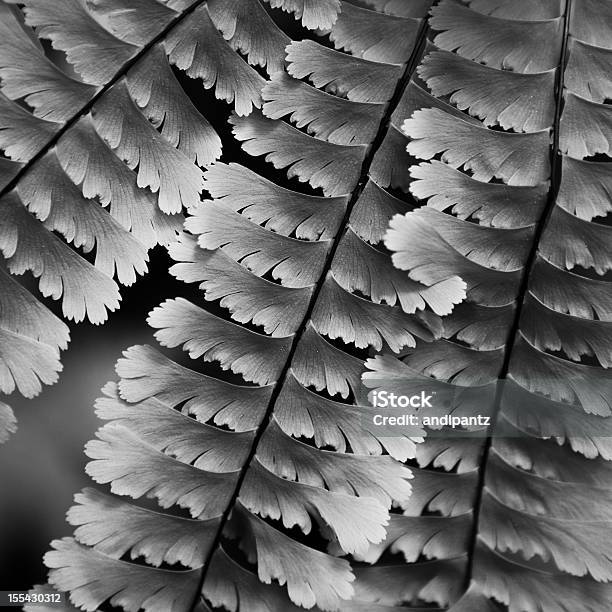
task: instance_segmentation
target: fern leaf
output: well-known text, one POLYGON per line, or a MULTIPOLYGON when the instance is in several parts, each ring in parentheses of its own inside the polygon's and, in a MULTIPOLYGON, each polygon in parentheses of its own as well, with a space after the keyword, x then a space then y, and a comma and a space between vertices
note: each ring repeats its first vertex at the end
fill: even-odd
POLYGON ((272 338, 215 317, 204 310, 181 298, 169 300, 150 314, 149 322, 153 328, 159 328, 156 337, 163 346, 173 347, 182 345, 194 359, 201 356, 207 361, 217 361, 226 369, 231 369, 243 375, 247 381, 265 385, 277 379, 282 369, 286 356, 290 349, 291 336, 272 338), (221 343, 218 338, 224 338, 221 343))
POLYGON ((487 491, 482 502, 482 513, 483 519, 480 529, 481 537, 490 548, 495 548, 501 552, 515 553, 521 551, 527 561, 537 555, 545 562, 552 560, 561 571, 577 576, 592 575, 597 581, 606 581, 610 579, 610 561, 607 548, 601 537, 601 531, 607 527, 606 521, 581 524, 579 532, 568 530, 566 520, 547 517, 535 517, 527 513, 507 507, 487 491), (508 523, 512 525, 512 529, 507 528, 508 523))
POLYGON ((534 296, 549 307, 560 312, 589 319, 609 320, 611 308, 609 302, 606 298, 607 285, 605 281, 576 274, 550 264, 543 257, 538 257, 534 263, 531 290, 534 296))
MULTIPOLYGON (((429 220, 433 217, 423 210, 410 213, 406 216, 396 216, 392 221, 391 229, 386 240, 387 246, 394 252, 393 259, 394 265, 400 269, 409 271, 410 278, 419 282, 432 283, 439 283, 458 276, 467 284, 467 292, 477 303, 488 306, 502 306, 510 301, 520 279, 519 271, 515 268, 503 270, 483 265, 464 255, 452 245, 447 242, 441 234, 436 231, 432 236, 431 226, 429 220), (433 259, 424 261, 418 254, 423 251, 413 251, 414 246, 425 248, 426 244, 433 259)), ((466 230, 475 231, 465 223, 466 230)), ((496 230, 502 233, 509 230, 496 230)))
POLYGON ((0 28, 2 44, 0 42, 0 77, 2 81, 2 93, 12 100, 23 99, 32 109, 34 116, 50 121, 61 122, 69 120, 75 108, 83 107, 96 92, 96 87, 72 78, 57 67, 51 60, 46 58, 40 45, 36 44, 36 36, 28 36, 28 31, 22 27, 18 19, 20 14, 3 3, 0 7, 0 28))
POLYGON ((61 368, 57 352, 52 347, 2 328, 0 332, 2 336, 2 348, 0 353, 2 358, 2 365, 0 382, 2 393, 10 394, 16 389, 26 397, 33 397, 41 391, 41 384, 51 384, 57 381, 59 372, 61 368))
MULTIPOLYGON (((122 284, 131 284, 146 271, 147 248, 172 242, 182 227, 182 210, 197 203, 204 187, 202 169, 221 157, 221 138, 183 90, 171 66, 176 66, 208 88, 215 86, 216 97, 235 103, 236 112, 243 115, 262 105, 260 91, 266 81, 238 53, 245 51, 250 62, 279 70, 288 39, 273 23, 258 2, 260 19, 268 28, 248 31, 242 4, 218 1, 209 7, 201 2, 155 2, 104 0, 63 0, 51 4, 38 0, 18 4, 10 1, 0 6, 0 150, 0 197, 5 211, 0 241, 6 268, 14 275, 28 271, 38 278, 41 295, 63 300, 63 313, 69 318, 101 323, 120 301, 114 277, 122 284), (63 68, 51 58, 47 42, 68 61, 63 68), (274 32, 276 43, 270 47, 267 35, 274 32), (69 249, 59 236, 75 248, 69 249)), ((43 380, 54 381, 59 366, 50 353, 58 347, 40 347, 47 356, 43 380)), ((35 381, 36 364, 22 361, 31 378, 28 394, 41 387, 35 381)), ((7 376, 3 389, 13 388, 7 376)))
POLYGON ((611 49, 590 45, 578 39, 571 38, 567 43, 570 47, 568 64, 565 71, 564 80, 567 88, 579 96, 598 103, 604 102, 612 92, 612 84, 607 71, 610 61, 611 49))
POLYGON ((395 554, 403 554, 406 562, 411 563, 416 562, 422 554, 426 559, 451 559, 461 555, 467 546, 469 534, 470 514, 463 514, 447 519, 443 519, 437 516, 423 518, 400 515, 392 515, 387 531, 387 536, 383 543, 370 546, 366 554, 360 557, 353 555, 359 560, 372 564, 378 562, 386 549, 395 554))
POLYGON ((5 95, 0 92, 0 146, 7 157, 14 161, 27 162, 40 151, 41 144, 52 138, 58 129, 59 125, 33 116, 22 108, 12 103, 5 95))
POLYGON ((176 15, 174 11, 160 3, 150 4, 146 3, 141 0, 127 0, 127 2, 120 2, 116 0, 93 0, 90 5, 94 18, 102 23, 107 30, 120 39, 135 45, 145 44, 167 27, 176 15))
POLYGON ((612 115, 606 105, 583 99, 569 91, 566 96, 566 102, 560 128, 560 148, 562 152, 575 158, 582 159, 600 154, 608 155, 611 151, 610 146, 612 138, 612 115))
POLYGON ((84 198, 80 189, 64 174, 56 154, 48 153, 21 181, 18 190, 20 197, 30 212, 34 214, 48 229, 59 232, 68 242, 88 253, 95 249, 95 267, 111 278, 116 274, 122 285, 130 285, 135 282, 136 276, 146 273, 148 257, 145 246, 130 233, 126 232, 116 219, 95 201, 84 198))
POLYGON ((220 305, 230 311, 232 318, 240 323, 252 323, 262 327, 266 333, 272 336, 286 336, 296 331, 305 314, 312 291, 312 287, 285 287, 251 274, 240 265, 221 251, 206 252, 199 248, 191 237, 185 235, 178 244, 171 246, 170 251, 176 261, 185 262, 173 266, 171 271, 176 277, 185 282, 194 282, 201 281, 199 286, 204 292, 208 301, 220 300, 220 305))
POLYGON ((269 75, 282 71, 284 66, 285 47, 292 41, 275 23, 268 14, 262 4, 255 0, 213 0, 208 2, 208 9, 215 24, 232 46, 236 50, 247 56, 250 65, 265 67, 269 75))
POLYGON ((441 334, 441 325, 437 329, 437 318, 422 316, 408 317, 383 305, 377 305, 343 289, 330 273, 324 284, 312 315, 313 322, 318 331, 332 339, 341 338, 346 344, 353 344, 359 348, 373 347, 380 351, 384 341, 394 352, 398 352, 401 348, 415 345, 417 337, 430 341, 441 334))
POLYGON ((334 277, 341 286, 351 292, 358 291, 377 304, 383 303, 393 306, 398 302, 406 313, 411 314, 418 310, 424 310, 427 306, 437 315, 449 315, 454 307, 453 297, 465 287, 460 279, 453 278, 425 287, 402 274, 391 266, 388 257, 359 238, 350 225, 339 244, 331 271, 334 277))
POLYGON ((374 61, 390 63, 400 63, 408 57, 415 45, 419 30, 420 23, 419 19, 388 16, 384 14, 354 6, 347 2, 343 2, 341 11, 330 35, 330 39, 336 48, 349 52, 355 56, 374 61))
MULTIPOLYGON (((356 601, 362 601, 366 597, 375 601, 374 605, 381 604, 388 606, 393 609, 403 602, 422 601, 437 605, 444 608, 457 597, 457 584, 461 573, 462 559, 458 558, 452 560, 432 561, 420 562, 412 566, 412 571, 407 575, 404 565, 386 565, 360 568, 356 572, 356 601)), ((350 603, 345 610, 351 610, 354 604, 350 603)))
POLYGON ((218 520, 214 519, 207 521, 186 520, 145 509, 138 509, 134 512, 132 507, 115 496, 108 495, 89 487, 75 496, 76 505, 71 508, 68 518, 72 524, 76 526, 75 535, 80 542, 95 547, 107 556, 118 559, 129 552, 132 559, 142 557, 152 565, 158 567, 165 563, 171 564, 178 563, 191 568, 196 568, 204 561, 209 551, 206 545, 211 541, 211 534, 218 526, 218 520), (194 531, 199 535, 193 538, 194 531))
MULTIPOLYGON (((460 111, 450 104, 441 99, 437 98, 424 88, 422 82, 416 83, 416 76, 410 82, 404 92, 401 99, 392 116, 392 122, 401 132, 401 126, 406 116, 410 116, 416 110, 426 107, 436 108, 477 126, 482 125, 478 120, 460 111)), ((426 50, 431 50, 436 48, 431 43, 427 43, 426 50)))
POLYGON ((449 101, 461 110, 466 110, 473 116, 480 118, 487 127, 498 125, 507 130, 514 130, 518 132, 534 132, 546 128, 552 124, 555 106, 553 91, 555 75, 555 70, 529 74, 518 72, 503 72, 482 64, 465 59, 456 54, 440 50, 430 52, 424 59, 417 73, 436 97, 450 96, 449 101), (513 80, 513 86, 509 88, 509 80, 513 80))
POLYGON ((288 67, 287 72, 296 79, 308 78, 316 88, 326 88, 331 92, 356 102, 377 103, 387 102, 392 95, 396 84, 401 75, 401 65, 375 62, 357 57, 348 56, 328 48, 314 41, 305 40, 298 42, 294 42, 289 46, 287 54, 288 67))
POLYGON ((306 287, 312 284, 320 275, 324 266, 325 257, 331 245, 331 241, 327 240, 305 241, 276 234, 264 229, 259 229, 250 221, 240 214, 227 209, 224 204, 214 203, 197 207, 194 215, 187 221, 186 228, 197 236, 198 245, 205 249, 223 248, 223 252, 258 276, 262 276, 269 272, 286 287, 306 287))
POLYGON ((581 220, 558 206, 553 210, 549 222, 550 230, 542 242, 540 249, 543 257, 554 265, 571 270, 578 266, 584 269, 591 269, 601 276, 605 275, 610 268, 610 254, 607 248, 609 241, 609 230, 607 226, 581 220), (563 238, 564 245, 553 244, 552 235, 563 238))
POLYGON ((405 203, 384 189, 372 180, 368 180, 360 196, 351 213, 350 220, 351 227, 362 240, 372 245, 376 245, 381 242, 387 229, 389 219, 396 214, 406 209, 405 203))
POLYGON ((233 117, 229 120, 234 126, 233 132, 237 139, 244 142, 243 149, 252 155, 266 155, 265 159, 273 164, 275 168, 289 168, 288 174, 290 178, 296 176, 301 182, 308 182, 314 188, 321 187, 325 195, 338 196, 346 194, 358 179, 366 151, 366 145, 340 145, 309 137, 286 123, 273 121, 260 114, 255 113, 244 119, 233 117))
POLYGON ((199 199, 199 194, 203 188, 203 179, 200 169, 174 148, 157 132, 137 109, 129 94, 125 83, 119 82, 107 93, 102 102, 95 107, 93 116, 95 129, 115 153, 120 158, 133 170, 137 169, 137 186, 143 188, 148 188, 154 193, 158 193, 158 205, 162 212, 169 214, 179 213, 184 207, 193 206, 199 199))
POLYGON ((441 211, 450 210, 456 217, 466 220, 473 216, 481 225, 505 228, 525 227, 534 224, 546 203, 548 184, 544 183, 533 186, 508 186, 502 183, 487 183, 475 180, 469 175, 461 172, 437 160, 426 163, 422 163, 411 167, 410 174, 414 180, 410 184, 410 191, 416 198, 428 201, 428 206, 441 211))
POLYGON ((3 327, 13 332, 54 347, 58 349, 66 348, 69 338, 69 330, 65 323, 58 318, 35 299, 30 293, 3 270, 1 272, 4 290, 0 299, 3 327))
MULTIPOLYGON (((409 515, 415 519, 411 534, 426 532, 436 510, 439 531, 449 534, 444 544, 457 545, 453 556, 468 555, 463 594, 450 602, 449 612, 492 612, 502 607, 512 612, 559 612, 604 610, 611 595, 610 556, 605 535, 609 527, 610 414, 609 345, 609 244, 606 220, 611 192, 608 186, 607 99, 610 27, 608 7, 599 2, 468 2, 470 9, 450 0, 443 0, 433 8, 429 27, 438 32, 416 71, 432 94, 457 107, 452 111, 424 101, 423 110, 407 109, 405 128, 409 153, 428 162, 412 166, 409 189, 425 206, 393 219, 385 239, 396 265, 414 279, 459 277, 467 282, 467 300, 445 320, 443 339, 404 350, 400 356, 382 355, 368 361, 364 382, 371 390, 390 389, 399 394, 410 393, 429 375, 428 388, 455 397, 446 410, 460 415, 470 408, 460 402, 469 390, 477 393, 478 410, 493 414, 494 427, 486 432, 428 430, 416 457, 421 469, 415 472, 409 515), (530 177, 496 173, 497 140, 539 135, 542 143, 520 154, 522 172, 537 169, 530 177), (490 300, 497 287, 488 278, 486 294, 467 274, 466 259, 494 268, 507 261, 520 276, 500 301, 490 300), (524 246, 509 259, 510 234, 491 235, 479 245, 476 231, 490 228, 524 231, 524 246), (469 542, 450 535, 458 519, 470 522, 469 542), (433 247, 433 257, 425 267, 415 254, 433 247), (528 82, 543 82, 530 97, 528 82), (482 120, 480 127, 470 123, 468 114, 482 120), (550 140, 553 164, 548 165, 550 140)), ((362 604, 404 605, 431 601, 428 590, 416 599, 388 599, 369 581, 354 585, 362 604)), ((403 536, 406 577, 426 550, 421 539, 403 536)), ((388 540, 371 548, 373 555, 396 545, 397 532, 389 531, 388 540)), ((507 148, 503 161, 511 160, 512 150, 507 148)), ((374 557, 382 570, 386 560, 374 557)))
POLYGON ((336 21, 341 7, 341 0, 265 0, 274 8, 279 8, 284 11, 293 13, 296 19, 299 19, 304 26, 309 29, 318 29, 325 30, 331 28, 336 21))
POLYGON ((563 574, 533 569, 523 564, 509 560, 481 545, 477 551, 480 561, 480 567, 487 567, 486 572, 481 570, 477 574, 483 593, 507 605, 509 610, 516 612, 520 610, 537 611, 542 601, 553 612, 559 612, 578 608, 590 612, 595 612, 605 606, 610 596, 608 584, 594 582, 588 579, 569 577, 563 574))
POLYGON ((440 48, 449 51, 455 51, 462 57, 499 69, 506 69, 524 73, 538 73, 553 69, 557 66, 562 43, 563 21, 560 17, 546 20, 522 21, 486 16, 471 10, 455 0, 442 0, 432 11, 430 26, 441 33, 436 35, 432 42, 440 48), (494 45, 489 44, 492 39, 496 41, 494 45))
POLYGON ((151 123, 160 130, 163 138, 172 146, 176 148, 199 166, 207 166, 221 156, 221 140, 204 116, 199 113, 178 82, 172 71, 161 45, 155 45, 127 76, 127 86, 131 97, 151 123))
MULTIPOLYGON (((0 366, 0 388, 4 394, 11 394, 16 388, 25 397, 33 397, 39 393, 43 384, 49 384, 55 382, 62 368, 59 359, 59 349, 66 347, 70 335, 67 326, 44 307, 28 292, 3 271, 0 271, 4 289, 0 303, 0 312, 3 316, 0 331, 3 337, 0 366)), ((8 406, 2 402, 3 412, 2 426, 3 434, 14 430, 14 417, 8 406)))
POLYGON ((162 569, 154 569, 156 580, 149 580, 150 576, 145 568, 121 561, 116 561, 90 548, 86 548, 69 537, 53 542, 54 549, 46 554, 46 560, 63 582, 70 585, 74 593, 72 600, 75 605, 81 608, 94 610, 106 599, 126 610, 136 611, 145 605, 152 610, 177 612, 189 605, 190 592, 197 580, 197 571, 173 572, 162 569), (78 566, 71 565, 70 561, 77 558, 81 561, 78 566), (105 582, 98 579, 102 575, 106 577, 105 582))
POLYGON ((605 217, 610 209, 610 199, 609 174, 605 171, 607 167, 605 162, 594 162, 577 159, 564 155, 562 161, 563 174, 557 198, 557 204, 580 219, 591 221, 595 217, 605 217))
POLYGON ((129 229, 140 242, 149 247, 158 242, 165 243, 169 242, 180 227, 181 219, 179 215, 166 215, 158 207, 153 194, 148 190, 138 188, 135 175, 128 166, 112 153, 96 130, 92 119, 88 117, 80 120, 73 128, 66 133, 58 143, 56 153, 63 170, 71 181, 80 187, 85 198, 98 200, 103 205, 107 205, 111 214, 124 228, 129 229))
POLYGON ((609 31, 611 20, 611 10, 609 5, 601 0, 586 0, 586 1, 573 4, 570 20, 570 32, 573 37, 585 43, 602 48, 609 48, 609 31))
POLYGON ((493 131, 472 125, 460 119, 452 117, 438 109, 424 109, 417 112, 401 126, 403 131, 413 139, 408 146, 408 152, 418 158, 428 160, 442 152, 442 161, 454 168, 463 167, 471 171, 474 179, 487 182, 492 178, 497 178, 509 185, 536 185, 542 182, 549 176, 550 170, 548 159, 544 153, 548 149, 549 139, 548 130, 523 134, 493 131), (478 143, 478 148, 474 148, 474 143, 478 143))
MULTIPOLYGON (((368 406, 347 406, 347 404, 329 399, 312 391, 299 383, 297 376, 301 373, 297 369, 287 380, 279 398, 279 406, 274 416, 285 433, 295 437, 302 436, 313 439, 318 448, 330 447, 339 452, 346 452, 349 447, 356 453, 362 455, 379 455, 383 447, 392 458, 404 461, 415 454, 415 443, 407 438, 397 437, 381 438, 363 426, 370 411, 368 406)), ((330 380, 328 388, 333 388, 330 380)))
POLYGON ((87 315, 91 323, 100 323, 106 319, 106 310, 115 310, 119 305, 120 296, 116 285, 112 280, 76 254, 54 235, 46 230, 34 217, 30 215, 18 195, 13 192, 2 198, 1 203, 6 224, 6 230, 0 238, 0 249, 7 262, 7 268, 13 274, 21 274, 29 270, 39 281, 39 289, 44 296, 50 296, 56 299, 63 295, 62 308, 64 315, 79 322, 87 315))
POLYGON ((384 109, 384 104, 371 104, 363 102, 355 102, 335 96, 309 86, 304 82, 291 78, 283 71, 273 75, 263 91, 264 104, 263 111, 266 116, 272 119, 279 119, 288 115, 291 122, 298 128, 307 127, 309 133, 331 143, 348 145, 370 143, 374 137, 384 109))
POLYGON ((234 385, 210 376, 206 376, 180 366, 148 346, 136 346, 126 350, 125 358, 118 361, 117 370, 121 377, 119 385, 121 396, 132 404, 155 397, 166 404, 176 400, 183 405, 183 413, 193 416, 202 422, 211 421, 220 426, 228 425, 233 431, 249 431, 261 420, 272 391, 271 386, 258 387, 242 385, 234 385))
POLYGON ((270 181, 242 165, 234 163, 227 164, 218 163, 211 166, 206 173, 206 188, 218 204, 232 211, 239 212, 251 221, 281 235, 310 241, 327 240, 333 237, 332 228, 337 226, 341 221, 348 203, 348 197, 344 195, 336 197, 323 197, 299 192, 284 188, 270 181))
POLYGON ((224 39, 222 34, 217 30, 206 5, 202 5, 194 11, 191 19, 184 21, 171 31, 164 41, 165 50, 171 63, 191 77, 201 79, 204 87, 208 89, 214 86, 216 97, 234 104, 236 111, 239 115, 248 115, 253 108, 261 105, 260 92, 264 84, 262 77, 241 58, 224 39))
POLYGON ((38 29, 39 37, 50 41, 54 48, 64 52, 69 62, 87 84, 102 85, 109 81, 125 62, 132 58, 137 52, 137 46, 123 42, 102 26, 94 17, 82 0, 64 0, 51 4, 38 0, 29 0, 25 5, 26 22, 30 26, 38 29))
POLYGON ((562 348, 569 358, 575 361, 580 361, 581 357, 588 355, 595 356, 599 362, 607 368, 610 364, 610 357, 607 332, 611 324, 607 321, 591 320, 573 316, 569 316, 546 307, 534 297, 530 296, 525 300, 523 333, 530 344, 539 350, 560 351, 562 348))
MULTIPOLYGON (((283 588, 273 583, 263 589, 257 574, 238 563, 227 554, 222 548, 218 548, 213 554, 207 587, 207 597, 214 607, 223 607, 234 612, 243 607, 256 612, 263 612, 267 610, 282 609, 288 612, 295 612, 304 609, 292 603, 285 593, 283 588)), ((203 605, 205 610, 209 610, 202 601, 197 606, 203 605)), ((201 610, 198 606, 193 610, 201 610)))

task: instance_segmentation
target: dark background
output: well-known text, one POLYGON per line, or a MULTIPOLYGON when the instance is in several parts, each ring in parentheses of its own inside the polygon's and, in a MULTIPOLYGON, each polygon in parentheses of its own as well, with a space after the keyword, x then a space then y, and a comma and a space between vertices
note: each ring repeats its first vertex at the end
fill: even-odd
POLYGON ((62 353, 63 371, 57 384, 43 389, 42 394, 30 401, 13 395, 8 400, 18 418, 18 430, 0 449, 0 590, 26 590, 34 584, 46 581, 46 571, 42 559, 50 540, 70 535, 73 530, 64 519, 75 493, 92 483, 83 471, 87 460, 82 448, 102 423, 95 417, 93 406, 101 388, 107 381, 115 379, 114 364, 123 350, 134 344, 156 344, 152 329, 146 325, 147 313, 166 299, 189 293, 188 288, 167 273, 171 263, 163 248, 159 247, 150 254, 149 274, 130 287, 122 289, 122 305, 119 311, 111 314, 106 325, 96 326, 87 323, 71 324, 71 340, 68 350, 62 353))

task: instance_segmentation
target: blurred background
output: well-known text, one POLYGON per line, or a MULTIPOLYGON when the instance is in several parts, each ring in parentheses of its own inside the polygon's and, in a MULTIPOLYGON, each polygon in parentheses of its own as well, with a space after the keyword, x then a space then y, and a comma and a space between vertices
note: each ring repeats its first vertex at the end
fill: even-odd
POLYGON ((101 388, 107 381, 115 379, 114 365, 123 350, 134 344, 155 344, 153 330, 146 325, 146 314, 165 299, 182 295, 189 298, 190 289, 173 278, 168 272, 171 263, 164 249, 158 247, 150 256, 149 274, 130 287, 122 288, 122 305, 119 311, 111 314, 105 326, 94 326, 87 323, 71 324, 71 340, 68 350, 62 353, 64 368, 56 385, 45 388, 39 396, 28 401, 15 394, 8 399, 18 419, 18 430, 0 449, 0 590, 26 590, 34 584, 46 581, 46 572, 42 560, 51 540, 70 535, 72 530, 65 520, 65 514, 72 503, 73 495, 91 482, 83 470, 87 460, 82 449, 102 423, 95 417, 93 406, 101 388))

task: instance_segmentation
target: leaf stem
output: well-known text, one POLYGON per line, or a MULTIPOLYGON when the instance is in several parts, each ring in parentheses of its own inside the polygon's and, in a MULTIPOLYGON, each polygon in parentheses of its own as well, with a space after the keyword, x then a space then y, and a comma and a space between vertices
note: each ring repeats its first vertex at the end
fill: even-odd
POLYGON ((87 114, 100 99, 145 55, 158 43, 162 40, 178 25, 207 0, 196 0, 193 4, 175 17, 165 28, 146 44, 116 72, 113 76, 91 99, 66 121, 63 125, 46 144, 43 148, 32 157, 7 184, 0 192, 0 199, 7 193, 14 189, 26 173, 56 145, 66 132, 72 128, 83 116, 87 114))
MULTIPOLYGON (((523 270, 516 300, 517 306, 511 327, 508 334, 505 353, 499 376, 500 382, 508 377, 515 340, 519 333, 521 315, 528 290, 530 275, 536 259, 541 238, 555 204, 561 179, 561 157, 559 153, 559 126, 563 104, 564 72, 567 54, 572 0, 566 0, 566 6, 563 39, 555 87, 557 97, 553 127, 553 140, 550 153, 551 165, 551 183, 546 205, 535 228, 533 241, 523 270)), ((473 578, 474 560, 479 530, 479 524, 489 456, 494 436, 488 435, 485 440, 480 463, 479 476, 474 509, 473 525, 468 554, 464 591, 468 589, 473 578)), ((504 385, 498 383, 493 406, 489 434, 495 431, 501 408, 504 385)))
POLYGON ((200 583, 191 610, 195 612, 203 588, 213 555, 220 542, 223 531, 239 495, 240 489, 256 453, 259 442, 270 422, 277 401, 291 367, 293 358, 309 322, 325 280, 330 270, 343 233, 348 224, 351 213, 366 185, 373 160, 385 137, 394 111, 401 99, 424 48, 427 29, 426 20, 423 18, 415 46, 392 96, 387 105, 376 134, 363 161, 360 176, 353 191, 332 246, 326 258, 320 278, 312 295, 305 315, 294 337, 286 362, 276 383, 264 416, 256 433, 249 453, 237 482, 234 492, 226 510, 222 516, 216 537, 211 547, 208 557, 203 565, 200 583))

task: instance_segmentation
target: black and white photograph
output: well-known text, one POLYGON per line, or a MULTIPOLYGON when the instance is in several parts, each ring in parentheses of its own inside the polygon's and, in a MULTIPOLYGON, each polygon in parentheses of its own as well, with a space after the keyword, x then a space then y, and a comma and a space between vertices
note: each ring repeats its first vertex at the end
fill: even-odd
POLYGON ((612 612, 612 0, 0 0, 0 609, 53 612, 612 612))

